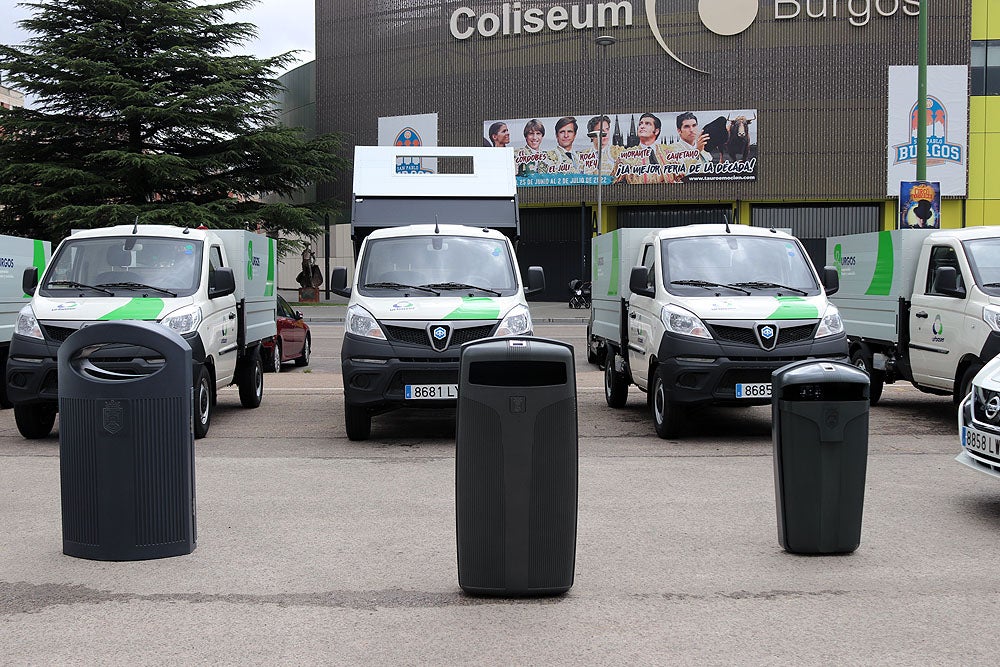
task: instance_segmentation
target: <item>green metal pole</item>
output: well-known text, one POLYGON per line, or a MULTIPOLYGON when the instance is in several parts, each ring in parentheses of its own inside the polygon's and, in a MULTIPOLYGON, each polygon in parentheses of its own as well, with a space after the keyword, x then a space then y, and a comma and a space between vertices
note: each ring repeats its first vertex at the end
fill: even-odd
POLYGON ((919 12, 918 45, 918 83, 917 106, 917 151, 916 180, 923 181, 927 178, 926 170, 927 166, 927 125, 926 121, 927 103, 927 63, 928 19, 927 0, 920 0, 919 12))

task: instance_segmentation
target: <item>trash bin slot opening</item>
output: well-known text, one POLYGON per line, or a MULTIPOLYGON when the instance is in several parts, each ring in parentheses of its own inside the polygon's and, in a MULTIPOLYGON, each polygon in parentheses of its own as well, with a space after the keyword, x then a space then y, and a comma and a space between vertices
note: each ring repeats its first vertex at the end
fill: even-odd
POLYGON ((567 375, 566 364, 561 362, 544 361, 503 360, 505 361, 489 361, 473 362, 469 364, 469 382, 477 385, 500 386, 543 386, 564 385, 567 381, 567 375))
POLYGON ((828 382, 824 383, 809 383, 790 385, 782 388, 780 399, 790 401, 862 401, 868 398, 868 385, 861 383, 828 382))
POLYGON ((103 343, 82 348, 70 356, 69 365, 75 372, 86 378, 110 381, 125 381, 152 376, 164 369, 166 365, 166 360, 163 355, 153 349, 137 345, 114 343, 103 343))

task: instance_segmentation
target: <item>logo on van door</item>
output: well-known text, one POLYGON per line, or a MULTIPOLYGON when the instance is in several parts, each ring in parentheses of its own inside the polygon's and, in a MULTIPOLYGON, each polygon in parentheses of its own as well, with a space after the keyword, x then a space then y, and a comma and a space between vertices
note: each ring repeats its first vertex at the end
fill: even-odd
POLYGON ((933 333, 932 342, 945 342, 945 339, 943 335, 944 327, 940 315, 937 315, 932 325, 932 335, 933 333))

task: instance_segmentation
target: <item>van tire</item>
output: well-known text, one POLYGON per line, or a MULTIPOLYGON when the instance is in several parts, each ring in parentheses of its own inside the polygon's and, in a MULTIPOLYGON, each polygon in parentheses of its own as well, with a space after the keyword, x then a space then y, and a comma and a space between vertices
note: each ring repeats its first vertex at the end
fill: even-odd
POLYGON ((851 358, 851 363, 857 368, 867 373, 870 379, 870 397, 869 401, 871 406, 876 406, 880 400, 884 387, 884 372, 873 369, 871 359, 860 349, 853 351, 851 358))
POLYGON ((214 399, 213 395, 212 376, 208 369, 203 364, 199 369, 194 385, 193 402, 192 410, 194 438, 199 440, 207 436, 211 423, 214 399))
POLYGON ((980 370, 984 367, 976 361, 966 368, 962 375, 959 383, 955 385, 953 400, 956 405, 960 403, 967 396, 971 390, 973 380, 980 370))
POLYGON ((651 397, 649 401, 654 426, 657 436, 663 439, 674 438, 679 435, 683 421, 683 415, 679 408, 668 401, 666 396, 664 376, 659 366, 655 371, 651 397))
POLYGON ((609 407, 616 408, 622 408, 627 404, 628 383, 623 373, 615 372, 614 367, 615 353, 609 348, 607 354, 605 361, 604 384, 606 402, 609 407))
POLYGON ((33 403, 31 404, 19 404, 13 406, 16 425, 22 436, 27 439, 39 439, 48 436, 52 431, 58 407, 53 403, 33 403))
POLYGON ((352 441, 363 441, 369 439, 371 432, 371 414, 366 408, 345 403, 345 425, 348 438, 352 441))
POLYGON ((6 386, 6 375, 7 353, 6 349, 5 350, 0 351, 0 409, 8 409, 14 406, 9 399, 6 386))
POLYGON ((262 401, 264 385, 264 370, 259 347, 256 347, 250 357, 241 364, 238 374, 238 382, 239 394, 242 407, 252 409, 259 407, 262 401))

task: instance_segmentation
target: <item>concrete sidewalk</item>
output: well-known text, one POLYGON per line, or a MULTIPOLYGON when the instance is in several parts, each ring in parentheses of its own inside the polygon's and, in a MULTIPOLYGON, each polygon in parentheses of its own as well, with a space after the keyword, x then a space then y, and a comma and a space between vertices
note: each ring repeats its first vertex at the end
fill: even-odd
MULTIPOLYGON (((588 324, 590 316, 590 309, 571 309, 566 302, 562 302, 529 302, 529 307, 534 323, 559 324, 588 324)), ((346 310, 346 303, 340 303, 328 305, 297 305, 290 301, 293 309, 302 313, 306 323, 343 323, 346 310)))

